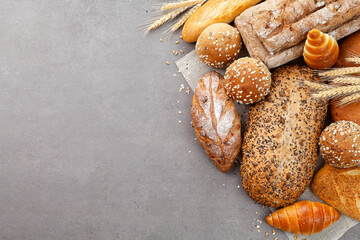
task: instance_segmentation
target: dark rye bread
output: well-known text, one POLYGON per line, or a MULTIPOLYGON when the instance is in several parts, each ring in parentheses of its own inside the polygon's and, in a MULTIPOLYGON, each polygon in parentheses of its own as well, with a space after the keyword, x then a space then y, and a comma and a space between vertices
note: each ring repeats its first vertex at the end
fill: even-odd
POLYGON ((318 81, 317 77, 313 75, 310 69, 305 66, 294 65, 281 67, 275 70, 272 75, 272 88, 265 99, 250 108, 249 117, 249 125, 245 134, 242 152, 243 156, 241 167, 242 182, 245 190, 253 200, 264 205, 272 207, 282 207, 292 204, 305 190, 309 184, 313 175, 318 155, 318 140, 323 127, 327 111, 327 102, 310 97, 308 88, 301 80, 318 81))

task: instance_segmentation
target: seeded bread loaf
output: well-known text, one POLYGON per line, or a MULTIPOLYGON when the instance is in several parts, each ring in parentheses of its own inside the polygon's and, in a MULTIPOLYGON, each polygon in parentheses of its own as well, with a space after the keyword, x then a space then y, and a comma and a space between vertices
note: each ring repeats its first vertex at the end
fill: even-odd
POLYGON ((318 172, 314 178, 311 188, 315 195, 321 199, 341 212, 358 221, 360 221, 360 167, 357 166, 352 168, 345 169, 341 169, 333 167, 325 163, 325 166, 318 172))
POLYGON ((241 172, 243 187, 252 199, 261 204, 272 207, 282 207, 292 204, 306 189, 312 178, 318 156, 318 142, 327 112, 327 101, 318 100, 308 95, 310 89, 304 85, 303 80, 314 81, 318 80, 307 66, 285 66, 275 70, 272 74, 272 87, 267 97, 250 108, 249 117, 249 124, 243 140, 243 159, 241 165, 241 172))
POLYGON ((221 75, 214 71, 211 71, 204 75, 199 81, 193 97, 191 109, 192 124, 193 124, 198 141, 210 158, 222 172, 227 172, 233 165, 241 147, 241 124, 239 115, 237 111, 233 100, 227 96, 224 86, 224 80, 221 75))

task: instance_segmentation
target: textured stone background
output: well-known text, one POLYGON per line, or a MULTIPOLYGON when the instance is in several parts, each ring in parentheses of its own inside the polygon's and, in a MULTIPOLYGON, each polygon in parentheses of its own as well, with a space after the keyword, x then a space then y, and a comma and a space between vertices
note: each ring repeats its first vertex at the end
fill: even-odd
MULTIPOLYGON (((178 33, 161 43, 159 39, 164 27, 145 38, 138 26, 150 17, 151 7, 156 1, 104 0, 2 0, 0 4, 0 217, 0 239, 87 239, 145 239, 149 240, 190 239, 265 239, 265 232, 272 232, 265 222, 259 223, 270 211, 253 202, 242 189, 236 188, 240 184, 239 165, 235 166, 230 173, 223 174, 209 161, 201 148, 194 139, 195 135, 190 125, 190 115, 191 95, 179 91, 179 85, 187 83, 177 72, 175 62, 180 56, 174 57, 170 51, 182 49, 187 53, 193 49, 193 44, 174 44, 180 38, 178 33)), ((343 239, 360 239, 360 224, 344 235, 343 239)), ((277 231, 275 237, 286 239, 283 233, 277 231)))

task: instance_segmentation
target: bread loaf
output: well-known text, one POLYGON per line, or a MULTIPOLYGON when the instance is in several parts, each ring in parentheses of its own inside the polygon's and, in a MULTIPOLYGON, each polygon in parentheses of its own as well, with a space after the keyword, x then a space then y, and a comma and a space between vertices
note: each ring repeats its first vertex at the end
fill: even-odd
POLYGON ((240 118, 235 106, 233 100, 228 97, 224 88, 224 80, 217 72, 211 71, 203 76, 203 78, 199 81, 193 97, 191 111, 192 121, 198 141, 210 158, 222 172, 227 172, 233 165, 240 150, 241 142, 241 127, 240 118))
POLYGON ((357 31, 357 32, 345 38, 343 42, 339 45, 340 51, 339 56, 336 65, 336 67, 340 68, 345 67, 349 67, 360 66, 359 64, 353 63, 346 60, 346 58, 355 57, 360 57, 360 31, 357 31))
POLYGON ((195 42, 203 30, 207 27, 215 23, 229 23, 233 21, 236 17, 246 9, 256 4, 262 0, 209 0, 192 15, 186 22, 183 28, 182 35, 184 41, 189 42, 195 42))
POLYGON ((327 203, 346 215, 360 222, 360 167, 356 167, 345 169, 334 168, 327 164, 318 172, 314 178, 311 188, 315 195, 327 203))
POLYGON ((323 126, 327 111, 327 102, 308 96, 309 88, 304 85, 303 80, 314 81, 318 80, 307 66, 294 66, 285 66, 275 70, 272 75, 272 88, 266 98, 252 106, 249 113, 249 125, 244 137, 243 150, 243 159, 241 165, 241 172, 243 187, 250 197, 259 203, 272 207, 280 207, 292 204, 306 189, 312 178, 318 156, 318 140, 323 126))
MULTIPOLYGON (((360 31, 359 31, 344 39, 344 40, 340 45, 340 51, 338 59, 335 67, 341 68, 344 67, 351 67, 360 66, 360 64, 353 63, 346 60, 346 58, 355 57, 360 57, 360 31)), ((360 125, 360 101, 349 104, 340 107, 337 100, 330 100, 330 110, 331 116, 333 121, 337 121, 342 120, 352 121, 360 125)), ((356 75, 360 76, 360 74, 356 75)))
POLYGON ((304 42, 307 34, 311 29, 316 28, 325 33, 327 33, 337 40, 355 32, 360 29, 360 0, 292 0, 267 0, 260 4, 248 9, 235 19, 235 25, 239 30, 245 45, 249 52, 250 56, 262 60, 270 69, 284 64, 301 56, 303 52, 304 42))

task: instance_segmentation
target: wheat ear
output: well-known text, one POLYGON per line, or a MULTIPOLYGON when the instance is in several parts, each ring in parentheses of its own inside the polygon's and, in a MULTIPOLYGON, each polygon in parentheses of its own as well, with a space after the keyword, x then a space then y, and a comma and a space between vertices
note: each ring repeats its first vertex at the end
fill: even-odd
POLYGON ((360 85, 360 77, 353 77, 349 76, 345 76, 343 77, 339 77, 329 80, 330 81, 333 83, 337 84, 352 85, 360 85))
POLYGON ((360 57, 351 57, 344 59, 349 62, 355 63, 356 64, 360 64, 360 57))
POLYGON ((348 67, 344 68, 341 68, 327 71, 319 72, 318 73, 319 76, 327 77, 331 77, 345 75, 351 74, 360 73, 360 67, 348 67))
POLYGON ((202 1, 193 7, 178 21, 168 30, 169 33, 173 33, 185 23, 188 18, 204 4, 207 0, 202 0, 202 1))
POLYGON ((333 86, 327 84, 323 84, 309 81, 304 81, 305 84, 313 90, 327 90, 333 88, 333 86))
POLYGON ((355 93, 360 92, 360 86, 356 86, 343 86, 330 89, 313 94, 313 96, 319 98, 324 99, 328 99, 340 97, 349 95, 355 93))
POLYGON ((183 12, 189 8, 187 7, 182 7, 180 8, 179 8, 170 12, 155 20, 148 26, 145 32, 145 34, 149 33, 150 31, 155 29, 167 22, 173 19, 183 12))
POLYGON ((168 3, 164 3, 161 7, 162 12, 163 11, 167 10, 176 9, 182 7, 190 7, 195 5, 201 2, 203 0, 186 0, 182 1, 168 3))
POLYGON ((360 101, 360 93, 355 93, 357 94, 353 94, 349 96, 343 98, 338 101, 337 102, 337 106, 343 106, 356 102, 360 101))

